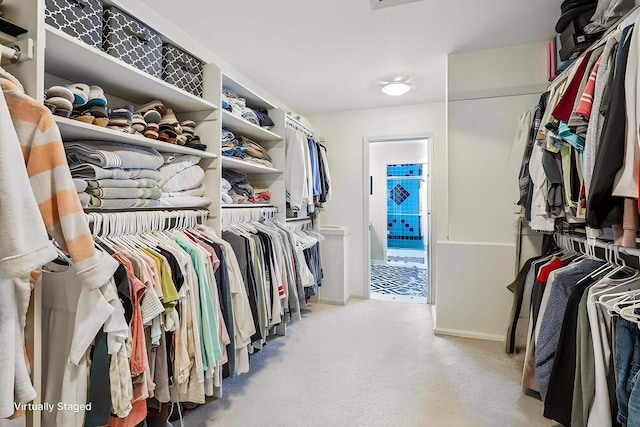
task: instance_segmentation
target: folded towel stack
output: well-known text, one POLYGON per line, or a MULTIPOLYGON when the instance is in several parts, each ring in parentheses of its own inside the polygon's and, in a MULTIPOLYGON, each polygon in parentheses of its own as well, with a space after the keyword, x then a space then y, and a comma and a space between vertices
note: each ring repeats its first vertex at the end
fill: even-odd
POLYGON ((90 141, 76 141, 65 143, 65 149, 76 188, 83 207, 95 209, 124 209, 159 206, 158 201, 162 194, 159 183, 162 177, 159 169, 164 163, 164 157, 154 149, 114 143, 90 141))

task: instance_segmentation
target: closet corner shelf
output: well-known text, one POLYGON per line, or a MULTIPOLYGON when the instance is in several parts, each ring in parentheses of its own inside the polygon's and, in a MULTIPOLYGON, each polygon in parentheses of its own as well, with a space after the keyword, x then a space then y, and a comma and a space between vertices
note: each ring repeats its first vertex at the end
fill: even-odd
POLYGON ((150 148, 154 148, 160 152, 169 153, 190 154, 209 159, 217 158, 216 154, 182 146, 146 138, 140 135, 128 134, 66 118, 58 116, 53 116, 60 130, 63 140, 78 140, 89 141, 112 142, 121 143, 150 148))
POLYGON ((277 107, 252 91, 246 88, 242 85, 236 82, 228 76, 223 74, 222 79, 222 85, 224 89, 228 89, 235 93, 247 101, 247 105, 251 108, 263 108, 267 110, 271 110, 277 108, 277 107))
POLYGON ((278 174, 282 172, 277 169, 268 167, 229 157, 221 156, 222 169, 233 169, 233 170, 250 174, 278 174))
POLYGON ((276 206, 272 204, 221 204, 221 208, 224 209, 239 209, 243 208, 248 209, 269 208, 272 208, 276 206))
POLYGON ((263 145, 268 142, 277 143, 282 140, 282 137, 272 132, 254 124, 226 110, 222 109, 222 113, 221 118, 223 127, 228 129, 235 134, 236 137, 240 136, 244 136, 263 145))
POLYGON ((213 111, 218 108, 215 104, 187 92, 146 73, 72 37, 58 29, 46 24, 45 72, 53 74, 71 81, 100 85, 107 93, 138 104, 144 104, 154 99, 158 99, 165 103, 177 113, 208 111, 213 111))

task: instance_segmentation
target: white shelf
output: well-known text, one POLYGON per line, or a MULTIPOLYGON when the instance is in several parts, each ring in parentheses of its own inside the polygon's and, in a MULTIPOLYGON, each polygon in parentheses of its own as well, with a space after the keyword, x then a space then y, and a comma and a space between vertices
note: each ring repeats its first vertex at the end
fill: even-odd
POLYGON ((281 173, 281 171, 277 169, 268 167, 254 163, 233 158, 224 156, 220 156, 222 164, 223 169, 232 169, 236 171, 252 174, 266 174, 281 173))
POLYGON ((88 45, 49 25, 46 25, 45 71, 72 81, 100 85, 107 93, 140 105, 156 99, 160 100, 173 109, 176 113, 210 111, 217 110, 216 105, 165 82, 88 45))
POLYGON ((252 209, 259 208, 270 208, 275 207, 274 205, 270 204, 255 204, 248 203, 244 204, 221 204, 222 209, 233 209, 248 208, 252 209))
POLYGON ((263 145, 268 142, 277 142, 282 140, 282 137, 268 130, 254 124, 226 110, 222 109, 221 111, 222 127, 226 128, 232 132, 233 132, 236 137, 244 136, 263 145))
POLYGON ((128 134, 71 119, 58 116, 53 116, 64 140, 81 140, 111 142, 121 143, 156 149, 160 152, 169 153, 190 154, 198 156, 202 158, 217 158, 216 154, 187 147, 150 139, 138 134, 128 134))
POLYGON ((224 89, 228 89, 235 93, 246 100, 246 105, 251 108, 263 108, 267 110, 278 108, 260 96, 256 94, 252 91, 246 88, 229 77, 223 74, 222 79, 222 85, 224 89))

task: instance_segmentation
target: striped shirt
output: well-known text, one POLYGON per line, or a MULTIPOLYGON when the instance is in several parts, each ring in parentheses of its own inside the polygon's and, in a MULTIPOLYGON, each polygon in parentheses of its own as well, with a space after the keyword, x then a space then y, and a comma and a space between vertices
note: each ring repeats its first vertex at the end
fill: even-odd
POLYGON ((589 79, 576 110, 576 113, 583 116, 585 119, 590 120, 592 109, 595 90, 596 78, 601 60, 603 56, 601 56, 596 63, 590 75, 589 79))
POLYGON ((67 162, 60 132, 49 110, 25 94, 21 87, 9 80, 0 77, 0 82, 13 124, 17 133, 30 183, 43 221, 48 233, 72 259, 82 283, 91 289, 97 288, 108 282, 117 267, 117 263, 105 253, 96 251, 86 218, 77 195, 67 162))

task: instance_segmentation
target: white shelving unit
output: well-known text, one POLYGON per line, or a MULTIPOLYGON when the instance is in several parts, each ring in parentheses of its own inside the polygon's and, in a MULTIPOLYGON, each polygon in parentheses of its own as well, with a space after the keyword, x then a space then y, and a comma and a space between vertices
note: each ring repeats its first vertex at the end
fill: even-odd
MULTIPOLYGON (((244 136, 259 144, 266 149, 270 156, 274 167, 272 168, 230 157, 220 156, 221 167, 246 174, 251 184, 255 186, 269 189, 272 205, 278 209, 277 217, 281 220, 285 220, 286 212, 284 177, 285 156, 284 139, 284 120, 280 121, 275 117, 280 115, 280 111, 270 102, 238 82, 223 74, 222 79, 222 88, 231 90, 246 100, 246 105, 250 108, 259 108, 266 109, 269 115, 275 124, 273 130, 268 130, 249 122, 242 118, 221 108, 221 117, 222 127, 229 129, 237 137, 244 136)), ((247 207, 243 203, 237 207, 247 207)), ((262 204, 255 207, 264 207, 262 204)))
POLYGON ((206 158, 213 159, 217 158, 217 154, 178 145, 170 144, 162 141, 150 139, 138 134, 129 134, 85 123, 79 121, 58 116, 53 116, 60 130, 64 140, 100 141, 129 144, 142 147, 153 148, 161 152, 196 155, 202 158, 206 158))
POLYGON ((217 109, 217 105, 187 92, 146 73, 84 43, 49 25, 45 25, 46 38, 45 59, 45 72, 73 81, 94 83, 100 85, 107 93, 140 105, 156 99, 160 100, 170 107, 177 113, 187 113, 205 112, 208 116, 217 109))
POLYGON ((260 208, 268 208, 275 207, 274 205, 270 204, 222 204, 221 207, 223 209, 233 209, 260 208))

